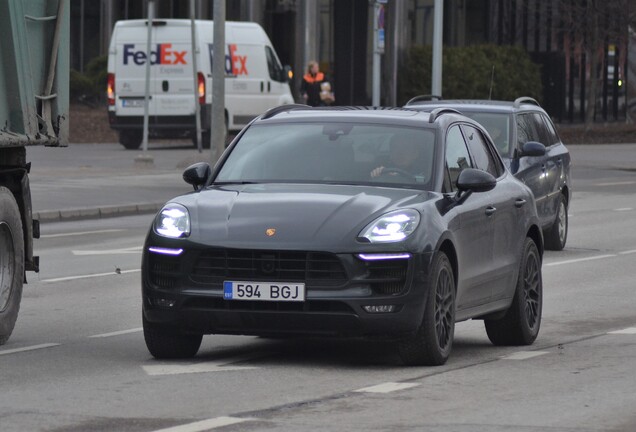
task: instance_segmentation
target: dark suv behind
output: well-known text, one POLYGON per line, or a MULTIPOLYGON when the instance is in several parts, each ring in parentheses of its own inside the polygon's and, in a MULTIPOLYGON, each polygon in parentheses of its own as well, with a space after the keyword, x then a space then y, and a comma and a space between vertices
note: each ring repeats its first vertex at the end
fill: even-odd
POLYGON ((486 100, 432 100, 439 98, 428 96, 418 96, 406 103, 406 108, 427 111, 441 107, 456 109, 484 126, 511 172, 531 189, 535 195, 537 210, 544 233, 546 249, 562 250, 566 244, 568 229, 568 209, 572 194, 570 178, 570 154, 560 139, 550 118, 535 99, 527 97, 520 97, 513 102, 486 100))

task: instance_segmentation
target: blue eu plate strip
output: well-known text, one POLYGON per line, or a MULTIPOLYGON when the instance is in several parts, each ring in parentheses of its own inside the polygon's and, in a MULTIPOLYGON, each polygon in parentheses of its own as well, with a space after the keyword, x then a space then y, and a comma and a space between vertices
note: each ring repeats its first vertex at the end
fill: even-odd
POLYGON ((232 299, 232 282, 225 281, 224 284, 224 299, 232 299))

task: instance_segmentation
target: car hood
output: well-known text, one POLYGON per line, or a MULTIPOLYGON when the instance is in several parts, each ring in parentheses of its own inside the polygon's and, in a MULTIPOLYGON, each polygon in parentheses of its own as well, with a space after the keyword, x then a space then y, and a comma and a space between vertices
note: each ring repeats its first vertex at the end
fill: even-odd
POLYGON ((333 185, 281 184, 252 184, 244 185, 213 186, 202 191, 172 200, 188 207, 191 217, 192 227, 191 240, 202 244, 242 248, 308 248, 315 250, 326 248, 333 251, 350 250, 355 245, 361 245, 355 239, 365 226, 379 216, 392 210, 406 207, 421 208, 422 203, 433 198, 437 194, 419 190, 384 187, 333 185))

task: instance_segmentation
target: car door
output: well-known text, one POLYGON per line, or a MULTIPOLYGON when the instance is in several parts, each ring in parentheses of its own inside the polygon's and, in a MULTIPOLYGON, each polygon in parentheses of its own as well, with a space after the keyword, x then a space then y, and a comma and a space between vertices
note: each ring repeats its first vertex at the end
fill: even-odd
POLYGON ((518 206, 526 204, 520 202, 508 182, 502 181, 505 170, 499 158, 495 156, 496 149, 488 140, 481 130, 471 125, 462 125, 461 127, 476 168, 488 172, 498 179, 497 185, 489 192, 487 212, 493 230, 491 259, 488 277, 491 295, 498 296, 502 293, 508 291, 512 283, 511 276, 515 274, 520 246, 517 219, 518 206))
MULTIPOLYGON (((491 273, 494 223, 494 219, 489 215, 489 192, 471 194, 462 204, 456 207, 459 220, 459 227, 453 232, 457 243, 457 250, 459 269, 456 302, 458 311, 485 303, 490 299, 491 289, 489 283, 489 273, 491 273)), ((449 177, 450 191, 456 190, 456 182, 462 169, 475 167, 472 160, 459 125, 454 125, 448 129, 446 137, 446 167, 449 177)))
POLYGON ((551 121, 545 114, 541 113, 539 116, 544 128, 544 132, 546 137, 546 163, 549 187, 548 196, 546 200, 546 221, 541 220, 543 224, 548 224, 553 222, 556 217, 563 187, 566 181, 570 160, 568 151, 561 142, 551 121))
POLYGON ((538 216, 542 221, 546 219, 547 209, 546 201, 550 190, 550 185, 547 176, 546 156, 520 157, 523 145, 529 141, 541 141, 536 127, 537 123, 534 117, 534 113, 528 112, 516 114, 517 143, 516 170, 512 171, 514 175, 531 189, 535 198, 538 216))

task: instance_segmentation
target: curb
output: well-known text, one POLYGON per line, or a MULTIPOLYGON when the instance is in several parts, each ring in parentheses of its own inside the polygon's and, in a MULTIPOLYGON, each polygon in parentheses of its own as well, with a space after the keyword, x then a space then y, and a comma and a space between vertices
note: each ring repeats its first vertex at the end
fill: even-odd
POLYGON ((42 223, 84 220, 106 218, 157 213, 163 206, 166 202, 158 203, 147 203, 120 205, 115 205, 87 208, 81 208, 58 210, 45 210, 37 212, 33 212, 33 219, 38 220, 42 223))

